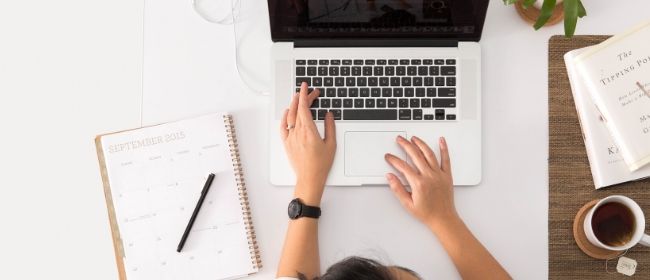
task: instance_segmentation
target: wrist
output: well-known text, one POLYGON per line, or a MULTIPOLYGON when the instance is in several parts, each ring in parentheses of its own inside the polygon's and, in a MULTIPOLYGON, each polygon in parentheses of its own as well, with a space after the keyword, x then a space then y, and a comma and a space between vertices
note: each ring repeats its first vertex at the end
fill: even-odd
POLYGON ((449 230, 463 224, 464 223, 458 214, 454 211, 440 216, 431 218, 425 222, 426 226, 435 234, 437 234, 445 230, 449 230))
POLYGON ((324 185, 322 184, 307 183, 303 183, 299 181, 296 185, 294 193, 294 197, 300 199, 305 204, 309 206, 320 206, 321 198, 322 198, 323 190, 324 185))

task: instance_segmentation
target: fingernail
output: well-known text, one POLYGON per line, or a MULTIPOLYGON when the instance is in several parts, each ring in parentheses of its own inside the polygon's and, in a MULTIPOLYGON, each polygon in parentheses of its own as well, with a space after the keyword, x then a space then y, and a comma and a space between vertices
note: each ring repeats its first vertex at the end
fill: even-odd
POLYGON ((397 138, 398 141, 402 140, 406 140, 400 135, 398 135, 397 138))
POLYGON ((386 153, 385 155, 385 159, 388 160, 388 158, 392 156, 390 153, 386 153))
POLYGON ((444 148, 446 148, 447 145, 446 140, 444 137, 440 137, 439 140, 440 145, 444 148))
POLYGON ((411 141, 415 141, 420 139, 419 138, 415 136, 412 136, 411 141))
POLYGON ((388 172, 385 176, 387 180, 391 181, 392 179, 392 175, 389 173, 388 172))

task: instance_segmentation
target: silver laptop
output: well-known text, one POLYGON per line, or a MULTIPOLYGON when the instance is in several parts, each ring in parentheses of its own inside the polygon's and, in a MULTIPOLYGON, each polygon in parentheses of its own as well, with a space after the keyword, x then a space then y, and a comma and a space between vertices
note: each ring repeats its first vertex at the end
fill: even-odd
POLYGON ((284 149, 278 129, 283 111, 288 105, 292 94, 297 91, 301 82, 306 81, 310 87, 320 89, 321 95, 312 106, 311 112, 322 136, 324 115, 331 110, 336 118, 337 150, 333 166, 326 185, 354 186, 386 184, 385 173, 394 171, 384 160, 384 154, 389 152, 406 159, 406 155, 395 142, 397 134, 406 137, 417 136, 424 140, 438 153, 438 139, 442 136, 446 137, 450 151, 455 185, 477 185, 481 180, 481 125, 481 50, 478 42, 480 38, 488 4, 488 0, 294 0, 268 0, 271 30, 273 42, 271 68, 274 82, 270 112, 270 180, 273 185, 294 185, 295 178, 284 149))

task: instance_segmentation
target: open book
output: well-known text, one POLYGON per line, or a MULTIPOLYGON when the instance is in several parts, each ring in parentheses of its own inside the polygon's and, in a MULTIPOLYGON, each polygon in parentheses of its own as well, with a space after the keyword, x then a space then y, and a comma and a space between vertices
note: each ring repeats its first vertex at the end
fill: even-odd
POLYGON ((246 276, 262 268, 251 218, 232 117, 226 114, 212 114, 195 118, 127 131, 98 136, 96 141, 120 279, 163 279, 212 280, 246 276), (208 173, 216 174, 215 178, 190 233, 182 252, 176 252, 176 248, 198 200, 208 173))

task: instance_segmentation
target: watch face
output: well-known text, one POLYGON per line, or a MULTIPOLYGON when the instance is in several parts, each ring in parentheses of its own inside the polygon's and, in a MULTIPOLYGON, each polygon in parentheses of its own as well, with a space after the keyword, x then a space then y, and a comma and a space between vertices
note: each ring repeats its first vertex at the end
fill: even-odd
POLYGON ((291 201, 288 207, 288 214, 291 219, 295 219, 299 217, 301 213, 302 206, 298 200, 296 199, 295 199, 291 201))

